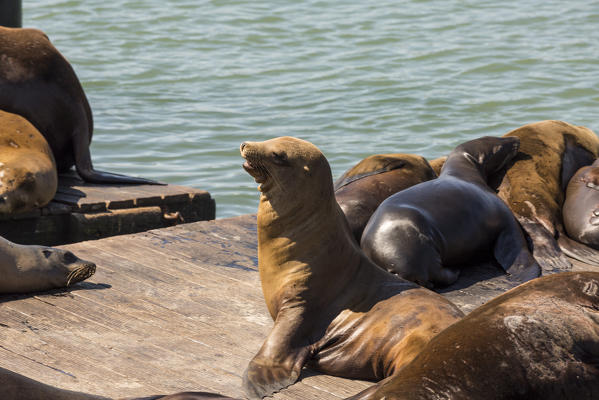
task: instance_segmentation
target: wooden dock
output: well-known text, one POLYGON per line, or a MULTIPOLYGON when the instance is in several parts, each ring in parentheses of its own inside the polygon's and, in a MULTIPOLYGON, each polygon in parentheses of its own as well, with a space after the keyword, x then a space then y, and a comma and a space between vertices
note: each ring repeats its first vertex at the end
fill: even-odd
MULTIPOLYGON (((242 398, 241 377, 248 362, 258 350, 273 324, 262 297, 257 269, 256 216, 247 215, 235 218, 179 225, 174 227, 62 246, 81 257, 97 263, 97 273, 88 280, 69 289, 22 296, 0 296, 0 366, 58 387, 89 392, 116 398, 191 390, 211 391, 242 398)), ((352 395, 369 386, 370 382, 341 379, 304 370, 301 381, 275 395, 275 399, 339 399, 352 395)), ((502 289, 492 282, 497 273, 492 266, 484 266, 476 272, 469 272, 444 293, 467 312, 502 289), (477 275, 484 281, 472 284, 477 275)))
POLYGON ((60 175, 57 192, 54 198, 48 205, 30 212, 0 217, 0 236, 19 244, 38 244, 51 246, 149 230, 185 223, 215 219, 215 202, 207 191, 176 185, 105 185, 84 183, 74 171, 60 175))

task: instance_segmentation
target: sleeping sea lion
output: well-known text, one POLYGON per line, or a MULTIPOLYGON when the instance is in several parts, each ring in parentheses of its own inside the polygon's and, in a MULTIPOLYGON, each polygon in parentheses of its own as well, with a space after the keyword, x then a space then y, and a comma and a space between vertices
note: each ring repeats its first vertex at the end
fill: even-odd
MULTIPOLYGON (((577 171, 568 184, 566 194, 566 198, 563 207, 563 217, 564 227, 569 237, 574 239, 599 251, 599 158, 590 166, 583 167, 577 171)), ((576 254, 571 255, 576 258, 576 254)))
POLYGON ((89 149, 93 131, 92 112, 82 87, 72 67, 52 44, 44 33, 34 29, 12 28, 0 27, 0 110, 20 115, 33 124, 46 139, 53 153, 59 173, 67 171, 74 165, 84 181, 96 183, 114 183, 157 184, 154 181, 94 170, 89 149))
POLYGON ((78 258, 72 252, 50 247, 31 245, 18 245, 0 237, 0 293, 22 293, 42 291, 56 288, 67 287, 75 283, 85 280, 95 273, 96 264, 78 258))
POLYGON ((251 399, 262 398, 295 382, 306 364, 328 374, 353 378, 378 380, 391 375, 412 359, 433 336, 463 316, 462 312, 440 295, 390 274, 373 264, 357 246, 343 213, 335 200, 331 171, 326 159, 314 144, 295 138, 283 137, 261 142, 246 142, 241 145, 241 154, 246 161, 242 167, 259 183, 260 197, 257 219, 259 273, 267 307, 274 321, 274 326, 260 350, 250 362, 243 378, 244 390, 251 399))
POLYGON ((598 399, 599 392, 599 272, 568 272, 535 279, 505 293, 480 307, 433 338, 419 355, 397 374, 351 398, 351 400, 503 400, 507 399, 582 400, 598 399))
POLYGON ((433 179, 437 176, 426 160, 421 156, 406 154, 383 154, 369 156, 344 173, 334 184, 335 195, 336 199, 347 219, 354 237, 359 241, 365 226, 372 214, 384 199, 397 192, 418 183, 433 179))
POLYGON ((51 400, 111 400, 109 398, 57 388, 40 382, 0 367, 0 391, 3 400, 40 400, 44 399, 51 400))
MULTIPOLYGON (((32 379, 22 375, 0 367, 0 384, 2 400, 110 400, 109 398, 86 393, 72 391, 51 386, 32 379)), ((137 398, 128 398, 125 400, 235 400, 235 399, 217 394, 205 392, 182 392, 177 394, 152 396, 137 398)))
POLYGON ((162 395, 131 399, 122 399, 125 400, 240 400, 233 398, 214 393, 206 392, 183 392, 170 395, 162 395))
POLYGON ((515 138, 484 137, 463 143, 454 149, 445 162, 438 178, 401 191, 386 199, 375 212, 366 226, 361 239, 361 246, 369 258, 383 268, 427 287, 449 285, 457 280, 460 268, 479 254, 492 253, 499 264, 510 276, 511 280, 520 283, 539 276, 540 270, 529 251, 524 237, 517 222, 508 208, 487 185, 488 176, 499 169, 517 153, 519 140, 515 138))
POLYGON ((0 111, 0 214, 9 214, 28 211, 45 205, 51 201, 57 191, 57 175, 55 162, 51 150, 43 136, 26 120, 18 115, 0 111))
POLYGON ((588 247, 568 239, 563 233, 562 217, 561 212, 564 200, 564 194, 569 180, 580 167, 592 164, 595 159, 599 157, 599 138, 588 128, 573 125, 560 121, 544 121, 526 125, 507 133, 504 137, 516 137, 520 139, 520 148, 518 154, 492 180, 499 182, 492 185, 497 187, 499 197, 505 201, 532 241, 533 254, 545 273, 557 272, 571 269, 571 265, 560 249, 555 238, 560 237, 559 244, 565 252, 585 262, 599 265, 599 253, 588 247))

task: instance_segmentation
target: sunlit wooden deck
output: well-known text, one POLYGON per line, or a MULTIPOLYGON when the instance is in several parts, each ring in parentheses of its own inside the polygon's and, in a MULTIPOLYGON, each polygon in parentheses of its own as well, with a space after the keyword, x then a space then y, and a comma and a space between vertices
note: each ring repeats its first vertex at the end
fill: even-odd
MULTIPOLYGON (((272 325, 262 297, 257 269, 255 216, 244 216, 237 218, 180 225, 175 227, 63 246, 73 251, 80 257, 97 263, 97 272, 92 278, 67 290, 28 296, 0 296, 0 366, 56 386, 114 397, 145 395, 190 390, 204 390, 242 397, 241 376, 248 362, 261 345, 272 325)), ((331 399, 348 397, 371 384, 308 373, 303 381, 275 396, 281 399, 331 399)))
MULTIPOLYGON (((97 273, 87 281, 69 289, 26 296, 0 296, 0 366, 55 386, 114 397, 138 396, 187 390, 204 390, 242 397, 241 376, 248 362, 261 345, 272 325, 262 297, 257 269, 255 216, 199 222, 145 232, 62 246, 73 251, 80 257, 97 263, 97 273)), ((369 386, 368 382, 347 380, 305 371, 300 382, 276 395, 276 399, 343 399, 369 386)), ((493 266, 484 266, 476 272, 466 273, 457 284, 443 293, 468 312, 502 289, 493 283, 493 276, 499 274, 493 266), (471 285, 478 278, 484 282, 471 285)))

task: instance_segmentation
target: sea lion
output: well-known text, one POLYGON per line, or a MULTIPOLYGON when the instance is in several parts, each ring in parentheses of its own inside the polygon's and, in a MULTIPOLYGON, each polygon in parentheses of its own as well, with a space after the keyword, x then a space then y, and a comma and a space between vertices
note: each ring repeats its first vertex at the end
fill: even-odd
POLYGON ((109 398, 57 388, 40 382, 0 367, 0 387, 3 400, 39 400, 43 399, 54 400, 111 400, 109 398))
MULTIPOLYGON (((62 389, 45 384, 22 375, 0 367, 0 384, 2 400, 106 400, 110 400, 109 398, 86 393, 78 392, 62 389)), ((161 395, 144 397, 128 398, 125 400, 236 400, 232 398, 213 393, 205 392, 181 392, 170 395, 161 395)))
POLYGON ((541 399, 545 400, 596 399, 599 393, 599 272, 567 272, 538 278, 511 290, 483 305, 433 338, 419 355, 396 375, 350 398, 354 400, 445 400, 541 399))
POLYGON ((96 183, 114 183, 157 184, 154 181, 94 170, 89 149, 93 131, 92 112, 82 87, 72 67, 52 44, 43 32, 33 29, 0 27, 0 109, 9 112, 21 115, 34 125, 46 139, 53 153, 59 173, 67 171, 74 165, 84 181, 96 183))
POLYGON ((183 392, 170 395, 162 395, 131 399, 122 399, 125 400, 240 400, 233 398, 214 393, 206 392, 183 392))
POLYGON ((437 176, 440 174, 443 165, 447 159, 447 156, 442 156, 440 157, 429 161, 429 164, 437 176))
POLYGON ((563 207, 563 217, 564 227, 569 237, 574 239, 599 251, 599 158, 592 165, 581 168, 576 173, 570 180, 567 187, 565 201, 563 207))
POLYGON ((250 399, 262 398, 296 382, 305 363, 325 373, 352 378, 378 380, 391 375, 412 359, 433 336, 463 316, 462 312, 442 296, 386 272, 375 265, 364 255, 353 238, 343 213, 335 200, 331 171, 326 159, 315 145, 297 138, 281 137, 262 142, 244 142, 239 149, 246 161, 242 167, 259 183, 260 201, 257 215, 258 259, 260 278, 267 307, 274 321, 274 326, 260 350, 250 362, 243 378, 243 387, 250 399))
POLYGON ((35 127, 26 120, 18 115, 0 111, 0 213, 5 214, 28 211, 45 205, 53 199, 57 189, 57 177, 56 166, 52 152, 44 138, 35 127))
POLYGON ((487 185, 487 177, 500 168, 517 153, 519 140, 515 138, 482 137, 457 146, 448 157, 437 179, 421 183, 397 193, 385 200, 374 213, 364 230, 360 243, 367 256, 382 268, 427 287, 446 286, 456 281, 461 267, 478 254, 491 253, 513 281, 520 283, 539 276, 540 270, 529 251, 524 237, 517 222, 508 208, 487 185))
POLYGON ((436 178, 436 174, 426 160, 420 156, 408 154, 381 154, 367 157, 343 174, 334 184, 335 196, 348 221, 352 232, 357 241, 361 239, 362 231, 372 214, 384 199, 397 192, 421 182, 436 178))
POLYGON ((78 258, 72 252, 50 247, 31 245, 18 245, 0 237, 0 293, 23 293, 41 291, 68 286, 86 279, 95 273, 96 264, 78 258))
POLYGON ((500 171, 491 179, 499 197, 506 202, 532 241, 533 254, 545 273, 557 272, 571 269, 571 265, 560 248, 569 254, 585 262, 599 265, 599 253, 588 247, 570 240, 564 235, 561 212, 564 200, 564 195, 568 182, 577 170, 584 166, 592 164, 595 159, 599 157, 599 138, 588 128, 572 125, 565 122, 549 120, 528 124, 507 133, 503 137, 516 137, 520 139, 520 148, 518 154, 500 171), (556 239, 559 235, 559 247, 556 239))

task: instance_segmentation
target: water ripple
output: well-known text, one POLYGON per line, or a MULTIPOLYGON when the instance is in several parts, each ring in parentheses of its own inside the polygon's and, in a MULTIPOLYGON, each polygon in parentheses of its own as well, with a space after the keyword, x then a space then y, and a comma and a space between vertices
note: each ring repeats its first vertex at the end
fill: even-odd
POLYGON ((261 2, 230 0, 160 2, 155 0, 36 0, 23 2, 24 25, 43 29, 73 65, 84 86, 94 113, 95 129, 92 152, 96 168, 206 189, 216 198, 218 218, 256 211, 258 199, 255 182, 242 170, 238 147, 243 140, 264 140, 275 136, 292 135, 313 141, 328 157, 335 177, 370 153, 409 152, 432 158, 448 153, 459 142, 483 135, 499 135, 525 123, 543 119, 562 119, 596 129, 596 111, 599 105, 599 75, 596 71, 596 57, 599 52, 599 3, 591 0, 513 2, 439 0, 395 2, 350 1, 339 3, 316 0, 261 2))

